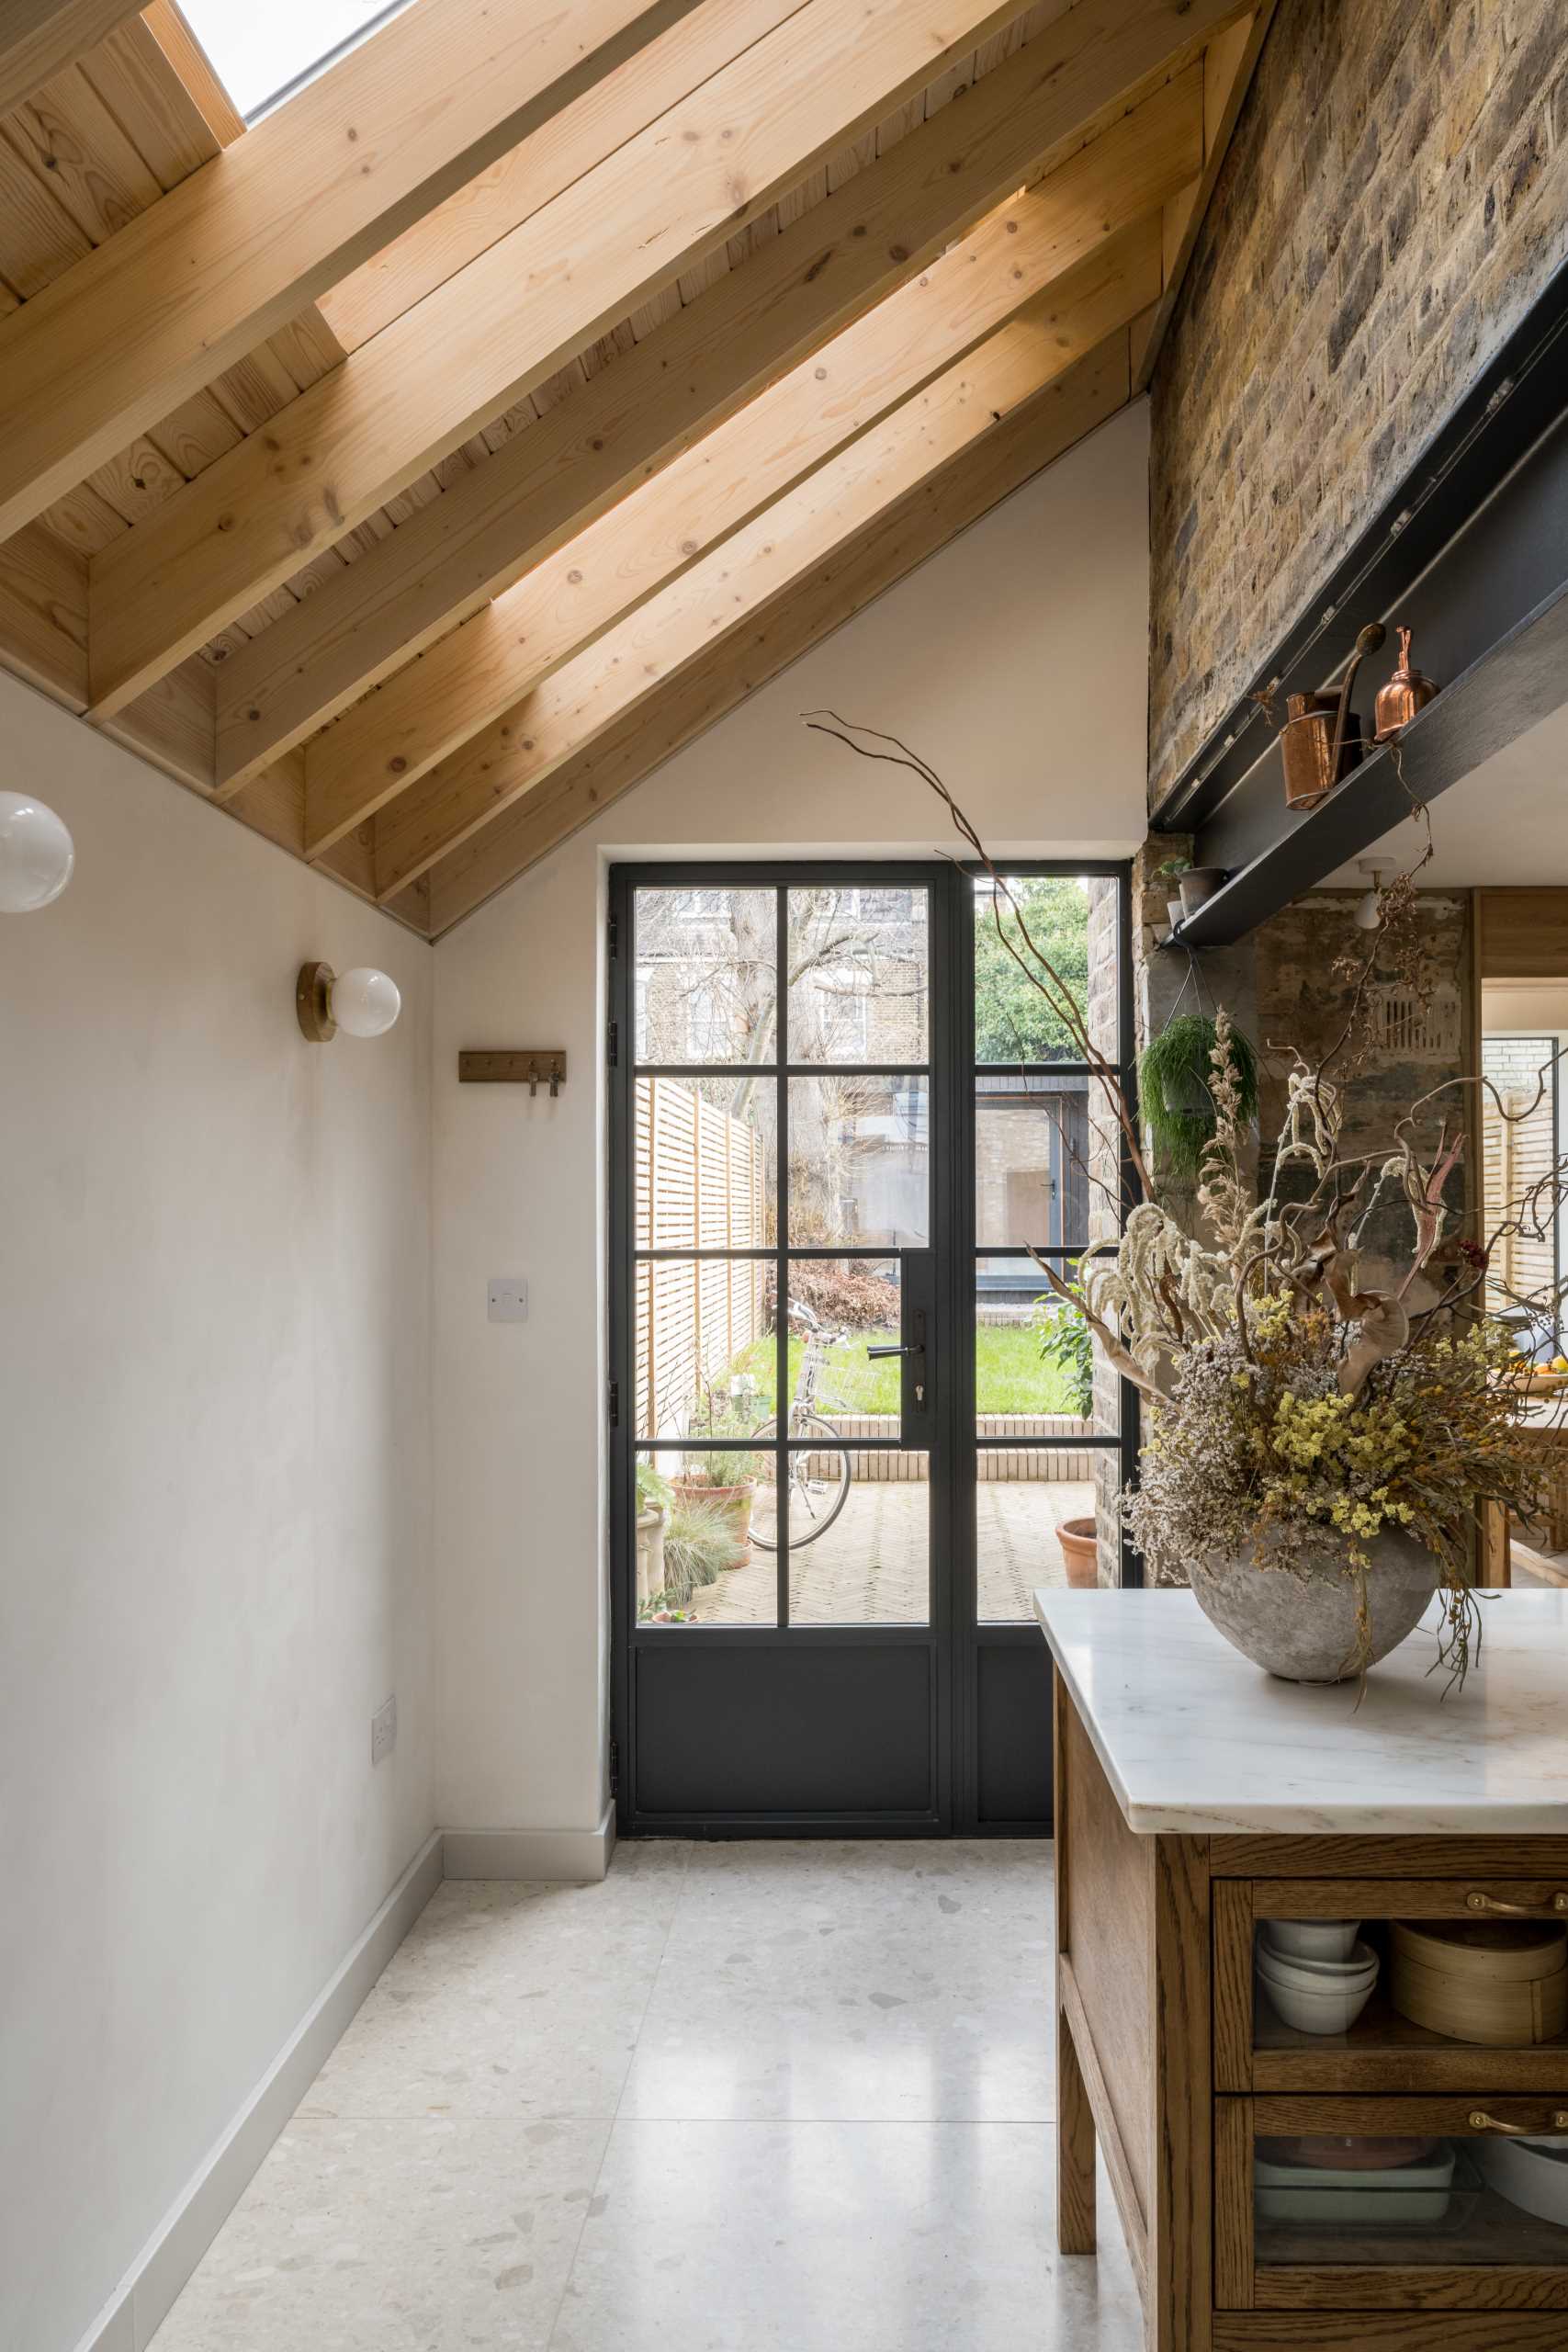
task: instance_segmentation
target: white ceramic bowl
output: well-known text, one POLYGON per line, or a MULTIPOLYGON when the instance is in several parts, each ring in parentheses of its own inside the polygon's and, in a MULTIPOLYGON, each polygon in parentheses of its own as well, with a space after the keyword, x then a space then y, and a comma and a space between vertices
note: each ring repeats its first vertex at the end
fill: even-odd
POLYGON ((1380 1967, 1379 1958, 1368 1944, 1357 1942, 1351 1954, 1341 1961, 1302 1957, 1279 1951, 1265 1939, 1258 1952, 1258 1965, 1283 1978, 1312 1984, 1344 1984, 1364 1977, 1375 1978, 1380 1967))
POLYGON ((1298 1921, 1269 1919, 1263 1924, 1264 1939, 1279 1952, 1304 1959, 1343 1961, 1350 1956, 1356 1942, 1361 1921, 1303 1920, 1298 1921))
POLYGON ((1515 2206, 1547 2222, 1568 2225, 1568 2138, 1485 2141, 1475 2147, 1483 2173, 1491 2187, 1515 2206))
POLYGON ((1272 1978, 1260 1968, 1258 1974, 1264 1996, 1281 2019, 1303 2032, 1333 2036, 1349 2030, 1371 1996, 1375 1977, 1353 1984, 1308 1989, 1300 1979, 1291 1983, 1272 1978))

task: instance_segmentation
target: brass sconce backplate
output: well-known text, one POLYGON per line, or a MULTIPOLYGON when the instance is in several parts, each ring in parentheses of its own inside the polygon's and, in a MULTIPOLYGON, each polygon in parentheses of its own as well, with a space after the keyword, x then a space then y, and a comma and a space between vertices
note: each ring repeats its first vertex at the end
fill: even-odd
POLYGON ((335 976, 330 965, 321 961, 310 961, 300 967, 297 981, 296 1002, 299 1025, 304 1035, 310 1042, 329 1042, 335 1036, 337 1026, 330 1012, 330 990, 335 976))

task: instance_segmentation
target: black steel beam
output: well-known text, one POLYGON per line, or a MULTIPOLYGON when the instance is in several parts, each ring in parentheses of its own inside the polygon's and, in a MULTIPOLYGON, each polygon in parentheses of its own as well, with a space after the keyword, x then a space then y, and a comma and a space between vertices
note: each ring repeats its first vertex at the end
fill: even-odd
MULTIPOLYGON (((1269 763, 1280 813, 1288 827, 1230 877, 1212 899, 1181 925, 1175 944, 1197 946, 1228 945, 1389 833, 1411 812, 1413 798, 1425 804, 1472 774, 1481 763, 1568 700, 1568 586, 1567 580, 1405 729, 1397 746, 1377 750, 1312 813, 1292 819, 1284 813, 1277 754, 1269 763)), ((1201 833, 1200 856, 1209 863, 1207 833, 1201 833)))

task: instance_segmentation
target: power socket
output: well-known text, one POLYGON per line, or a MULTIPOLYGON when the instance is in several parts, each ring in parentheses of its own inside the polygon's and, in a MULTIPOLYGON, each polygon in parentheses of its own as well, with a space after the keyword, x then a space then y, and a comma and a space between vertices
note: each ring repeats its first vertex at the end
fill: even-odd
POLYGON ((396 1699, 394 1693, 373 1717, 371 1727, 371 1760, 373 1768, 392 1752, 396 1743, 397 1730, 396 1699))

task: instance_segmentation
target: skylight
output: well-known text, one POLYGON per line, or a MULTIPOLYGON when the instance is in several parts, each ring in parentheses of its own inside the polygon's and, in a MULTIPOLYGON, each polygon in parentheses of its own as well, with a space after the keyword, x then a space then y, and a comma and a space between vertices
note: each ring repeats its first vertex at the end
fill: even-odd
POLYGON ((183 11, 238 110, 250 120, 287 96, 367 32, 400 11, 407 0, 269 0, 265 6, 243 5, 243 0, 182 0, 183 11))

